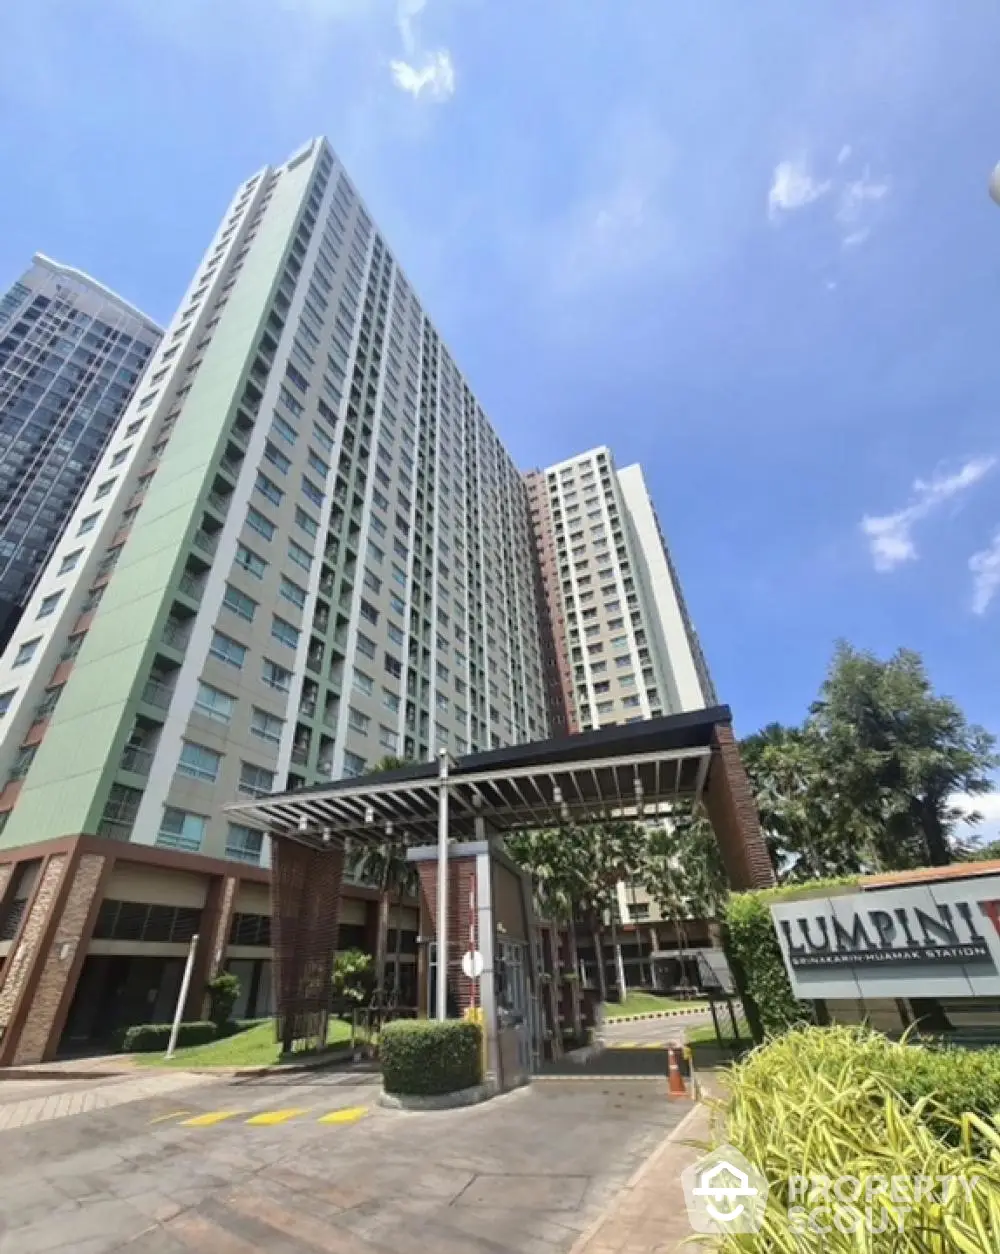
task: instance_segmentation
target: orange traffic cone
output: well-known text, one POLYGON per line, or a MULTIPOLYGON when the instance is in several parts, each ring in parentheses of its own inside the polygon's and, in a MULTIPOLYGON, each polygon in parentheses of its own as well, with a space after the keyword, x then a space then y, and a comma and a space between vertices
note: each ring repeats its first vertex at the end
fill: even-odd
POLYGON ((688 1096, 686 1087, 680 1066, 681 1051, 679 1046, 670 1045, 667 1052, 667 1095, 671 1098, 684 1097, 688 1096))

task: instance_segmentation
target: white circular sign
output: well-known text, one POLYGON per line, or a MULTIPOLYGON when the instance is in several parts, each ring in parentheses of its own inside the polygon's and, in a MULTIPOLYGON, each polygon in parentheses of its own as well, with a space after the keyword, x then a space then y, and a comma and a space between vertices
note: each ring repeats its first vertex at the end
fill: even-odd
POLYGON ((476 979, 480 977, 484 969, 484 961, 482 953, 477 950, 471 950, 464 953, 461 962, 463 972, 468 979, 476 979))

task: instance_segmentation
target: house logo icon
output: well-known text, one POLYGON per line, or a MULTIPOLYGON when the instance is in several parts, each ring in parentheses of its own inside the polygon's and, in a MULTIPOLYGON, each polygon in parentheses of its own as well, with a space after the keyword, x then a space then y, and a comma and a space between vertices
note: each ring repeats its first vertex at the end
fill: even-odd
POLYGON ((688 1214, 693 1230, 699 1234, 754 1233, 760 1229, 767 1201, 768 1187, 766 1179, 734 1146, 722 1145, 685 1170, 682 1175, 688 1214))

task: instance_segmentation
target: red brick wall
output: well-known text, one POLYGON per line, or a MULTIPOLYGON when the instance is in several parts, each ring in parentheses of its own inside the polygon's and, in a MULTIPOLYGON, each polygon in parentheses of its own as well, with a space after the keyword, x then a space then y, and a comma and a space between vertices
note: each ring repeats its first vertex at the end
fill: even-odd
MULTIPOLYGON (((460 1014, 472 1004, 474 985, 461 971, 461 957, 469 948, 470 926, 470 890, 476 874, 476 857, 449 859, 448 924, 448 949, 447 968, 449 989, 457 1004, 460 1014)), ((429 860, 418 864, 421 891, 422 921, 421 931, 426 939, 435 940, 437 924, 437 861, 429 860)), ((433 1016, 436 1007, 428 1006, 428 1013, 433 1016)))
POLYGON ((714 730, 712 759, 704 798, 706 809, 716 834, 731 887, 738 890, 767 887, 775 883, 774 872, 761 830, 756 806, 750 784, 729 724, 717 724, 714 730))

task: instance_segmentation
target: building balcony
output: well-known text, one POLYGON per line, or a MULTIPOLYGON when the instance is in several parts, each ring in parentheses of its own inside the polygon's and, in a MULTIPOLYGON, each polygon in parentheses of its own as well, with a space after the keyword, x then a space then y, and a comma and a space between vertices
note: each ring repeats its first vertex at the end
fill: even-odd
POLYGON ((149 775, 153 761, 154 755, 152 750, 136 745, 128 745, 123 751, 120 763, 120 770, 145 778, 149 775))
POLYGON ((193 544, 203 552, 210 556, 214 556, 218 546, 218 540, 217 535, 213 535, 203 530, 197 530, 193 537, 193 544))
POLYGON ((165 710, 169 707, 173 694, 173 688, 156 679, 149 679, 144 686, 141 695, 141 701, 145 704, 153 706, 159 709, 165 710))
POLYGON ((224 518, 228 513, 231 497, 225 496, 217 492, 213 491, 208 494, 206 501, 206 505, 210 508, 218 515, 224 518))
POLYGON ((309 752, 309 745, 296 745, 292 747, 291 756, 291 760, 297 764, 306 764, 309 752))
POLYGON ((134 827, 135 815, 130 818, 116 818, 102 817, 97 827, 97 835, 109 839, 123 841, 129 841, 134 827))
POLYGON ((186 623, 181 623, 175 620, 169 620, 164 628, 162 636, 162 643, 168 647, 182 652, 189 643, 191 632, 190 626, 186 623))
POLYGON ((204 592, 206 581, 203 577, 200 578, 186 570, 182 575, 178 587, 178 592, 196 604, 199 604, 204 592))

